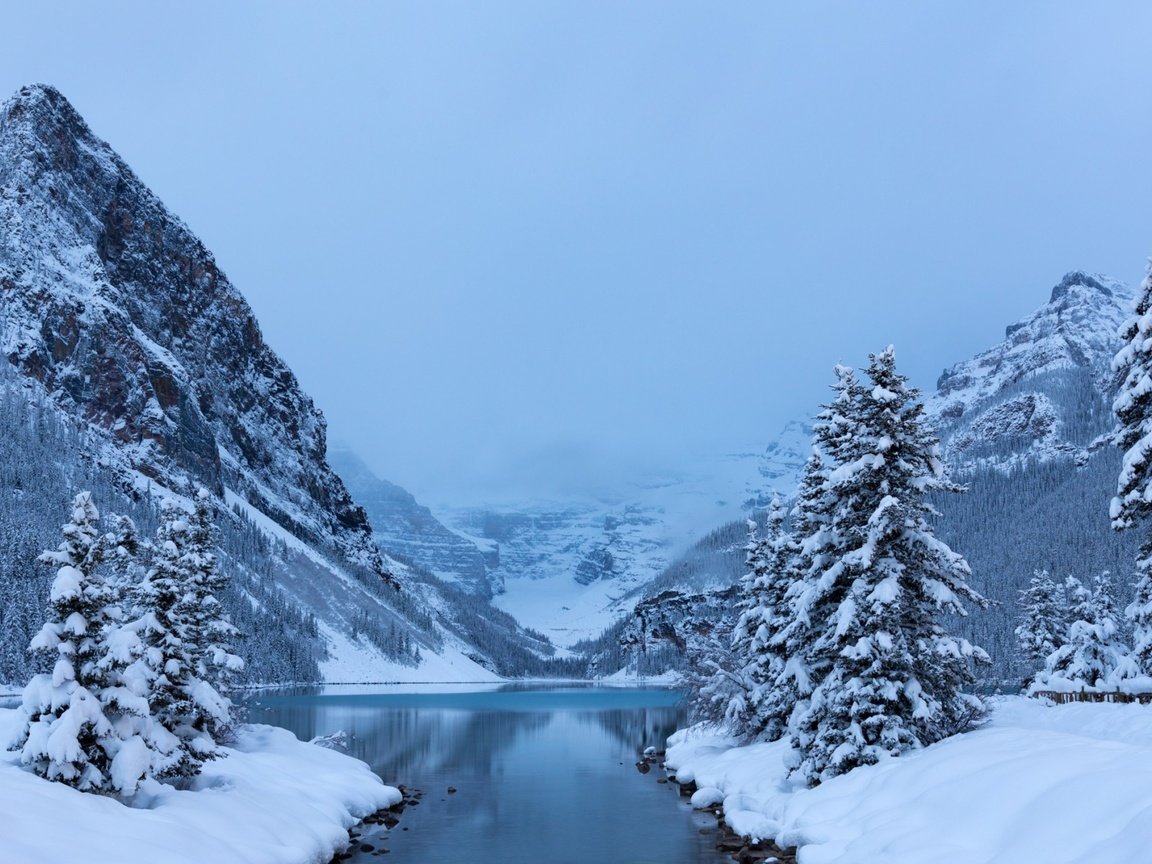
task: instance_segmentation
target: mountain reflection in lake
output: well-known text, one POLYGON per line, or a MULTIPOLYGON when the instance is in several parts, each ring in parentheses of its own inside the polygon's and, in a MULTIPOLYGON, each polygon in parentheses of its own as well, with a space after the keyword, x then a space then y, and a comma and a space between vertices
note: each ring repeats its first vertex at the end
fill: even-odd
POLYGON ((369 763, 386 782, 418 788, 425 793, 420 806, 406 808, 398 827, 362 838, 376 849, 357 856, 356 861, 381 861, 380 849, 387 849, 390 862, 497 864, 630 864, 649 861, 664 864, 715 864, 729 860, 714 850, 714 819, 693 812, 674 790, 634 768, 645 746, 662 747, 665 738, 685 721, 678 694, 670 691, 596 688, 527 689, 510 687, 462 692, 419 692, 381 687, 374 692, 353 693, 334 688, 253 697, 248 720, 284 726, 305 740, 343 730, 351 736, 349 752, 369 763))

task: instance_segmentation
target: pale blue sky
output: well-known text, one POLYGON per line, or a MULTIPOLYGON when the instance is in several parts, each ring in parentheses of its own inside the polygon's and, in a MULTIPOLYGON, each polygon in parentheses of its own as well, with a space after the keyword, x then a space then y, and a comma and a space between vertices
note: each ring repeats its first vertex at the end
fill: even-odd
POLYGON ((54 84, 207 244, 255 309, 267 336, 329 417, 332 436, 352 442, 378 471, 428 498, 495 488, 527 472, 546 490, 554 460, 598 476, 638 462, 688 463, 695 452, 764 445, 785 421, 809 412, 825 397, 834 362, 856 363, 891 341, 916 385, 931 389, 941 368, 999 340, 1005 325, 1038 307, 1065 271, 1078 267, 1138 281, 1151 251, 1152 3, 711 3, 525 2, 518 3, 28 3, 6 9, 0 91, 38 80, 54 84))

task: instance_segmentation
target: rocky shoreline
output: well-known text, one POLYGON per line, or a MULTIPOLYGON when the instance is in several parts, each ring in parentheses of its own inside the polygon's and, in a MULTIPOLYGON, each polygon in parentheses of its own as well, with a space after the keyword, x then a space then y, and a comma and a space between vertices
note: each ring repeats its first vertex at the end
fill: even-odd
MULTIPOLYGON (((388 832, 399 825, 401 813, 408 807, 419 805, 423 794, 420 790, 398 785, 403 798, 399 802, 368 815, 349 830, 349 841, 345 850, 334 855, 329 864, 339 864, 360 855, 383 856, 391 851, 382 843, 388 839, 388 832)), ((449 792, 455 792, 455 788, 450 788, 449 792)))
MULTIPOLYGON (((771 841, 755 841, 732 830, 724 820, 722 804, 717 803, 698 809, 712 814, 717 819, 716 848, 722 852, 728 853, 739 864, 769 864, 773 862, 780 864, 796 864, 796 848, 781 848, 771 841)), ((647 775, 654 765, 666 774, 655 782, 677 788, 681 797, 690 797, 698 790, 695 781, 680 783, 673 774, 668 774, 664 762, 664 752, 648 747, 636 764, 637 770, 647 775)), ((702 834, 711 829, 701 829, 702 834)))

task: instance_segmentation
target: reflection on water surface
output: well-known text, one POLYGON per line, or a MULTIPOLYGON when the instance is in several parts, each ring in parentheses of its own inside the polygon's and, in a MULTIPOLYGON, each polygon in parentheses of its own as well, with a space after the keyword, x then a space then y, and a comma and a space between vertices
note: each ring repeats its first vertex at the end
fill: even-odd
MULTIPOLYGON (((728 861, 713 848, 712 818, 693 813, 671 788, 637 772, 635 764, 646 745, 663 746, 664 739, 685 720, 679 694, 673 691, 566 687, 549 689, 519 686, 434 692, 424 688, 328 688, 257 695, 250 700, 249 721, 283 725, 305 740, 343 730, 351 735, 349 752, 369 763, 386 782, 415 787, 425 792, 420 806, 407 808, 398 827, 365 839, 375 847, 389 849, 386 859, 394 864, 452 862, 480 864, 632 864, 636 862, 695 864, 728 861)), ((373 852, 358 856, 357 861, 380 861, 384 856, 373 852)))

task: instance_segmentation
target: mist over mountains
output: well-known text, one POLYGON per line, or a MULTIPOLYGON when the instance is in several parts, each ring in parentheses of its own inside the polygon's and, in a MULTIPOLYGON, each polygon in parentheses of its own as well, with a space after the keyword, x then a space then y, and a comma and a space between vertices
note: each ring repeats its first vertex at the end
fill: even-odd
MULTIPOLYGON (((590 494, 558 488, 556 496, 483 504, 470 498, 431 506, 371 471, 353 451, 328 447, 325 418, 263 337, 251 309, 208 251, 52 87, 25 87, 0 108, 0 344, 8 361, 1 373, 0 528, 8 553, 0 567, 0 681, 19 681, 33 664, 24 650, 46 596, 49 575, 31 562, 52 541, 68 500, 78 488, 92 489, 102 510, 130 515, 145 531, 155 524, 156 503, 203 483, 218 501, 221 552, 233 582, 224 603, 243 632, 249 682, 429 680, 475 680, 497 676, 607 674, 639 664, 619 643, 640 602, 646 619, 684 620, 694 614, 685 597, 699 594, 710 614, 743 570, 744 518, 760 513, 774 493, 790 497, 810 448, 811 427, 799 418, 762 446, 715 454, 675 471, 635 471, 590 494)), ((947 369, 926 401, 953 475, 970 490, 940 502, 939 535, 971 561, 974 585, 998 604, 965 625, 995 659, 994 678, 1008 680, 1020 673, 1012 645, 1015 594, 1036 568, 1088 577, 1110 569, 1122 586, 1134 542, 1109 530, 1106 515, 1120 457, 1109 442, 1113 380, 1109 365, 1132 294, 1125 285, 1105 277, 1072 271, 1033 315, 1007 327, 1003 342, 947 369)), ((677 664, 677 652, 664 650, 639 672, 677 664)), ((753 397, 771 399, 771 379, 764 379, 753 397)))

